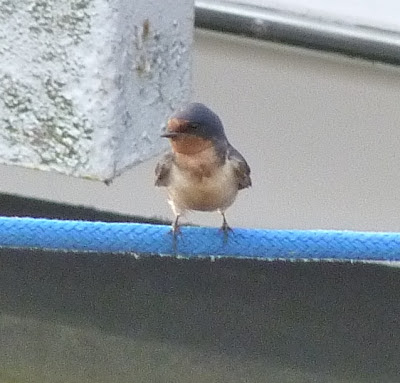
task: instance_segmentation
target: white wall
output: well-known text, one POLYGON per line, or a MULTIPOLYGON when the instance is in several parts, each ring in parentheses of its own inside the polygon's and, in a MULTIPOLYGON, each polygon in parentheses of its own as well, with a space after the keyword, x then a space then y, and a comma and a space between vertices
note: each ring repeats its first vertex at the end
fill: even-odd
POLYGON ((343 22, 368 25, 368 26, 397 31, 400 31, 400 2, 396 0, 299 0, 229 0, 229 2, 236 3, 249 4, 291 11, 318 17, 323 17, 343 22))
MULTIPOLYGON (((194 71, 195 99, 207 103, 221 116, 231 141, 247 158, 253 172, 253 188, 242 192, 237 202, 228 212, 228 220, 232 226, 271 228, 326 228, 400 231, 400 154, 399 104, 400 82, 400 71, 390 67, 271 44, 259 43, 197 31, 195 42, 194 71)), ((0 167, 2 178, 0 190, 30 196, 87 205, 125 213, 171 217, 164 191, 153 187, 154 159, 124 174, 109 187, 99 183, 13 167, 0 167)), ((217 214, 196 213, 188 217, 194 222, 213 225, 221 225, 217 214)))

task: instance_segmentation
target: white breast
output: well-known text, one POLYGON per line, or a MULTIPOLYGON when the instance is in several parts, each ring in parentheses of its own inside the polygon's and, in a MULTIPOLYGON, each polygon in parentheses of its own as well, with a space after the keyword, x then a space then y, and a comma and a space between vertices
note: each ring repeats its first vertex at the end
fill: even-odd
POLYGON ((236 197, 238 190, 237 182, 234 173, 234 169, 228 161, 221 166, 213 166, 211 171, 205 172, 206 176, 199 176, 199 169, 203 162, 198 160, 188 165, 187 169, 182 169, 174 165, 171 170, 170 186, 168 186, 168 192, 171 203, 178 214, 188 210, 211 211, 219 210, 223 211, 233 203, 236 197))

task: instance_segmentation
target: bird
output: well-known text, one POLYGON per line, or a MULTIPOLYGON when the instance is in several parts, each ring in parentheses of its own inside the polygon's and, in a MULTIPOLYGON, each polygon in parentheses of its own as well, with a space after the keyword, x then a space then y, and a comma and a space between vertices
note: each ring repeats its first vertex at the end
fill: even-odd
POLYGON ((229 142, 226 136, 223 125, 218 115, 202 103, 193 102, 185 105, 174 112, 168 120, 165 132, 160 136, 169 139, 171 148, 157 163, 155 171, 155 186, 160 187, 166 187, 168 195, 168 202, 171 207, 175 217, 171 227, 175 237, 179 230, 179 218, 188 211, 220 212, 223 220, 221 228, 227 240, 229 231, 232 231, 227 222, 225 212, 234 202, 239 191, 251 186, 250 168, 243 156, 229 142))

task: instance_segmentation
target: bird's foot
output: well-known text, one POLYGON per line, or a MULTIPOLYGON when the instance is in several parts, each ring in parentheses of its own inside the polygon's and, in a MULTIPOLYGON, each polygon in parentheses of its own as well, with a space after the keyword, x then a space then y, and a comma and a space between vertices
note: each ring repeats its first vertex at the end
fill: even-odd
POLYGON ((179 216, 177 216, 175 220, 172 224, 172 227, 170 233, 172 233, 173 239, 173 248, 175 253, 176 253, 177 247, 177 236, 180 234, 182 234, 181 231, 180 227, 178 223, 179 216))
POLYGON ((222 231, 224 235, 224 243, 226 243, 228 239, 228 236, 229 232, 233 232, 233 231, 229 226, 226 219, 225 214, 225 212, 220 210, 221 211, 219 211, 222 216, 223 220, 222 227, 221 225, 220 231, 222 231))
POLYGON ((225 219, 220 229, 221 232, 222 230, 224 237, 224 241, 226 244, 227 240, 228 242, 229 232, 232 232, 233 234, 233 230, 227 223, 225 219))
POLYGON ((179 225, 172 225, 172 227, 170 231, 174 237, 177 237, 177 235, 182 234, 181 229, 179 225))

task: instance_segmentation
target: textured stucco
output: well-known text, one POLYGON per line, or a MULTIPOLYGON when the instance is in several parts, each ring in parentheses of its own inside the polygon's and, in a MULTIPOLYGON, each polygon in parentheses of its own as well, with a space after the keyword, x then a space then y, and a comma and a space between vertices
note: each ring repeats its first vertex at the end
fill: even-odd
POLYGON ((15 164, 45 170, 52 170, 76 176, 106 180, 114 177, 125 169, 158 153, 161 147, 159 134, 167 115, 190 96, 190 56, 193 22, 193 0, 187 0, 177 5, 174 1, 118 0, 29 0, 2 0, 0 6, 0 163, 15 164))

